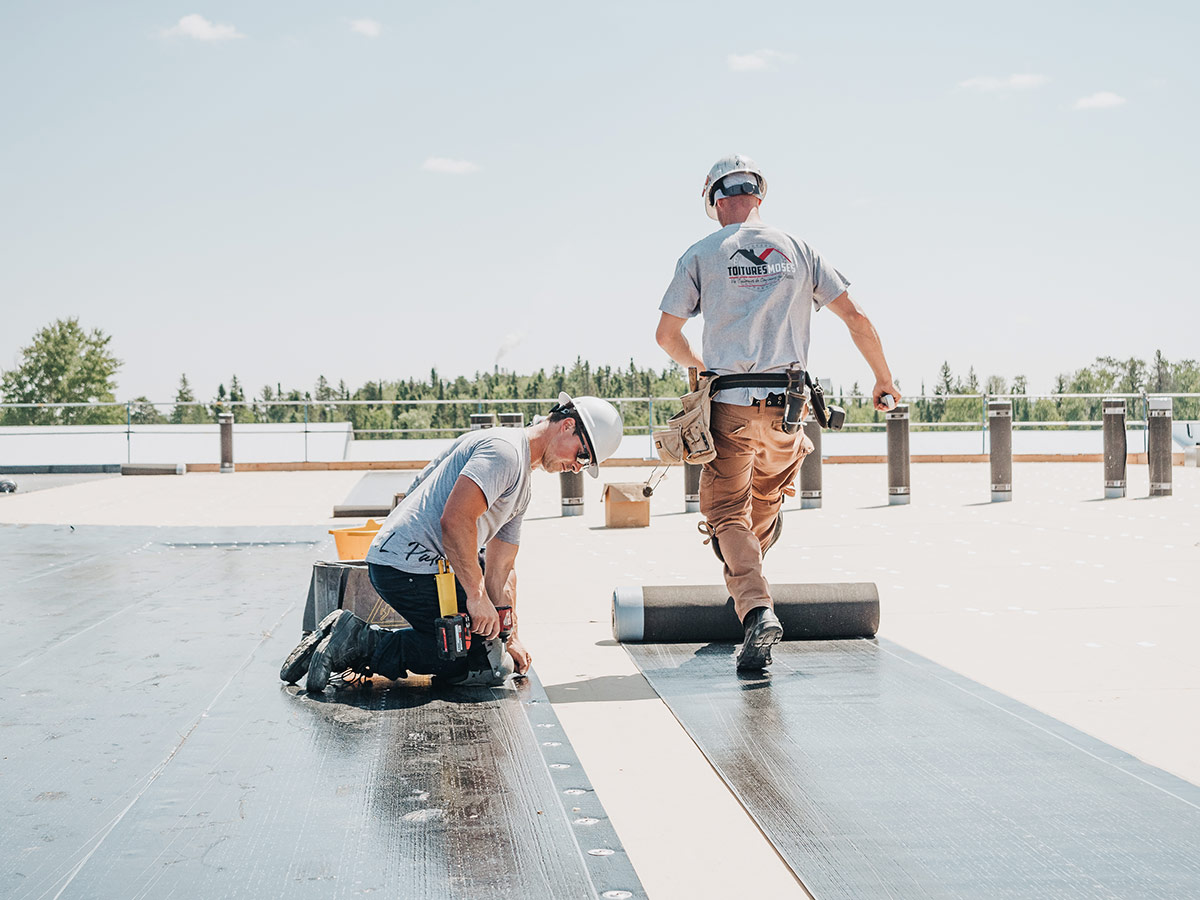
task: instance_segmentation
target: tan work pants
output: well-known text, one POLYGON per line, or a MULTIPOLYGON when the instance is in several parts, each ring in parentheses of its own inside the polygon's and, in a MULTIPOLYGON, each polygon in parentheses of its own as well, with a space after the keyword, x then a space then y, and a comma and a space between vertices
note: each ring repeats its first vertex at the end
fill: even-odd
POLYGON ((783 497, 783 489, 793 481, 804 458, 814 447, 802 430, 790 435, 782 430, 783 407, 743 406, 712 402, 711 426, 717 457, 705 465, 700 479, 700 507, 719 543, 725 563, 724 576, 740 621, 753 608, 773 605, 767 581, 762 574, 762 554, 771 537, 783 497))

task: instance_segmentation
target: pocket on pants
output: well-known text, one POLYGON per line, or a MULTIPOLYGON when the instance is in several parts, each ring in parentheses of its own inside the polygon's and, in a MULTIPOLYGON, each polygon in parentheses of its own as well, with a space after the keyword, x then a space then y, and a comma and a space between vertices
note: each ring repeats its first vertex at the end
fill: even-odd
POLYGON ((735 435, 745 430, 746 422, 725 412, 719 407, 714 405, 711 417, 711 425, 714 430, 726 435, 735 435))

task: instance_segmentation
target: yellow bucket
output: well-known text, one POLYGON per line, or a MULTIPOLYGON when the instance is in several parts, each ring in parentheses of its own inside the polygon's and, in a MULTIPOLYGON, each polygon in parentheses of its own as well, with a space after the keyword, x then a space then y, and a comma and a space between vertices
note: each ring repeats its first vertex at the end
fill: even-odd
POLYGON ((364 559, 371 543, 378 532, 382 523, 373 519, 368 519, 365 525, 339 529, 332 529, 328 531, 334 537, 339 560, 359 560, 364 559))

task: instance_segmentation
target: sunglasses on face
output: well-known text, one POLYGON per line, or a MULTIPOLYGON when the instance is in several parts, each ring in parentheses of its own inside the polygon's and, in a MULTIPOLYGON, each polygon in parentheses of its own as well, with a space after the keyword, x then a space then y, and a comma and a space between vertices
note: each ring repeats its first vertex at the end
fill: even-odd
POLYGON ((563 406, 557 404, 551 409, 551 413, 563 411, 571 418, 575 427, 574 433, 580 442, 580 448, 576 454, 576 461, 583 469, 592 466, 592 457, 588 447, 588 441, 584 431, 582 422, 578 414, 570 404, 563 406))
POLYGON ((591 457, 582 434, 576 434, 579 438, 581 447, 576 456, 576 460, 582 467, 586 468, 591 465, 591 457))

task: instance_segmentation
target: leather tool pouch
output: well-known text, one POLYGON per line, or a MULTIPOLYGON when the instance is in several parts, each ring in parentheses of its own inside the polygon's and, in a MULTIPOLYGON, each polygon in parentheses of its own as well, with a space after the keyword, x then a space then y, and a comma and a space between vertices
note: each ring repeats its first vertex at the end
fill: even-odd
POLYGON ((697 390, 685 394, 681 399, 683 409, 669 420, 666 429, 654 432, 652 436, 656 452, 661 460, 668 463, 680 463, 703 464, 717 457, 711 431, 711 376, 700 375, 697 390))

